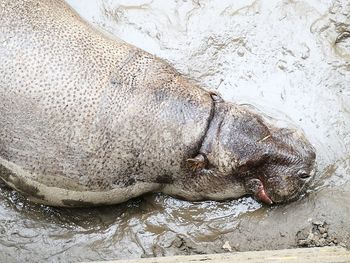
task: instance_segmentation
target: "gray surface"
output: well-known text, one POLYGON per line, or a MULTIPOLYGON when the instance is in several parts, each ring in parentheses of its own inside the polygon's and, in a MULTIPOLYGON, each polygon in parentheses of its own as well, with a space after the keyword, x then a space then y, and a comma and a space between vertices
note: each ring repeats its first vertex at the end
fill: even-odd
POLYGON ((261 251, 242 252, 230 253, 215 254, 203 255, 181 256, 164 257, 143 259, 125 260, 107 261, 110 263, 173 263, 182 262, 180 263, 193 262, 220 263, 225 263, 238 262, 243 263, 247 262, 252 263, 273 262, 304 263, 327 263, 331 262, 336 263, 344 262, 349 262, 350 256, 350 252, 340 247, 325 247, 323 248, 319 248, 287 249, 283 250, 261 251))
POLYGON ((305 1, 251 2, 238 1, 233 4, 228 1, 126 1, 69 1, 82 15, 121 38, 135 45, 170 61, 177 69, 210 89, 218 88, 225 99, 253 105, 269 115, 294 124, 302 128, 318 151, 318 174, 310 193, 300 201, 267 209, 249 198, 221 203, 212 202, 190 203, 159 195, 150 195, 118 206, 83 210, 54 209, 30 204, 8 189, 2 187, 0 198, 0 256, 5 262, 34 261, 80 261, 123 258, 133 258, 141 256, 225 252, 223 246, 227 241, 232 250, 275 249, 338 243, 350 247, 350 90, 348 85, 350 78, 350 40, 346 36, 335 45, 336 38, 344 31, 349 30, 350 18, 350 7, 347 1, 305 1))

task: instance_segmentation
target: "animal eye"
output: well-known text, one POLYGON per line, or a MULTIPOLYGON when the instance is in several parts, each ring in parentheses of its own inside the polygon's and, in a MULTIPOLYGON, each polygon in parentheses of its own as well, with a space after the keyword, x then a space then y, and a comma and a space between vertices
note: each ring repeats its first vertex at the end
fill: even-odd
POLYGON ((300 172, 298 175, 300 178, 305 179, 310 177, 310 174, 309 174, 305 172, 300 172))

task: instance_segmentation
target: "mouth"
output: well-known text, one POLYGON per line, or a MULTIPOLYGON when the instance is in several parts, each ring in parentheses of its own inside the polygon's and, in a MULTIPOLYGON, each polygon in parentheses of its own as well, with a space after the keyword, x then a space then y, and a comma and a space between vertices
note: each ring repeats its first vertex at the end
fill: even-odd
POLYGON ((261 180, 257 179, 251 179, 247 182, 247 186, 249 190, 254 196, 257 200, 266 204, 271 205, 274 203, 267 193, 266 194, 265 188, 261 180))
POLYGON ((273 202, 269 196, 267 194, 265 190, 263 184, 261 188, 261 189, 258 190, 255 194, 255 198, 260 201, 269 205, 272 205, 273 203, 273 202))

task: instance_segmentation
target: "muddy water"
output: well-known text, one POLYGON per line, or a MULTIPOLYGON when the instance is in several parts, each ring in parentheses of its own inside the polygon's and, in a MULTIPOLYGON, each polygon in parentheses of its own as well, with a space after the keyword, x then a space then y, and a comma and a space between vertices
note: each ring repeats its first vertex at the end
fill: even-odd
POLYGON ((350 248, 350 32, 350 4, 346 1, 316 0, 312 1, 261 1, 185 0, 92 0, 88 1, 68 0, 70 4, 87 20, 126 41, 168 60, 180 71, 210 89, 217 89, 225 99, 256 107, 270 116, 277 118, 280 123, 290 123, 304 130, 310 140, 317 149, 317 175, 309 193, 300 200, 293 203, 269 208, 263 207, 250 198, 224 202, 202 202, 194 203, 177 200, 163 195, 148 195, 121 205, 91 209, 57 209, 29 203, 14 192, 2 185, 0 189, 0 262, 69 262, 181 254, 222 252, 230 250, 273 249, 301 246, 315 246, 340 244, 350 248))

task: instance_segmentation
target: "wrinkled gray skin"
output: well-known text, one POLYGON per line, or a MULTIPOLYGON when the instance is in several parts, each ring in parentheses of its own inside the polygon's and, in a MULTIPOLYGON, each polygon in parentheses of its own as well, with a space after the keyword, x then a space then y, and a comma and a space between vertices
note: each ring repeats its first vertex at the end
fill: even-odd
POLYGON ((240 106, 222 101, 217 95, 209 93, 179 74, 175 69, 161 59, 99 31, 81 19, 65 2, 57 0, 1 0, 0 15, 0 177, 9 185, 36 202, 57 206, 83 206, 119 203, 148 192, 157 191, 191 200, 238 198, 246 194, 253 194, 262 201, 267 203, 287 201, 296 198, 302 193, 314 167, 315 155, 312 147, 300 132, 284 129, 279 129, 267 124, 261 117, 240 106))

